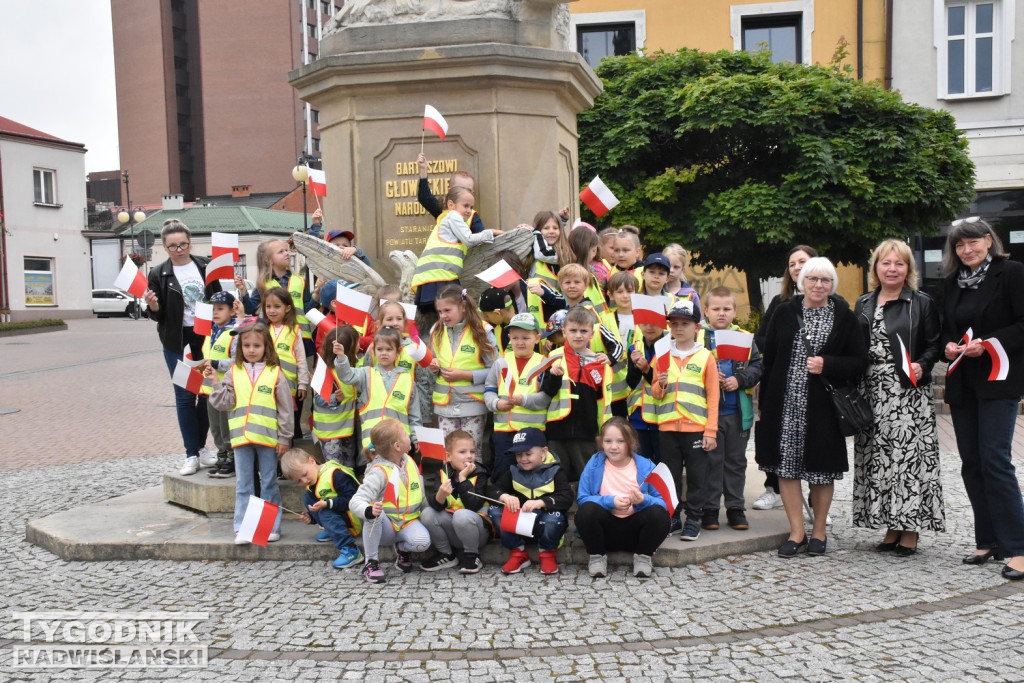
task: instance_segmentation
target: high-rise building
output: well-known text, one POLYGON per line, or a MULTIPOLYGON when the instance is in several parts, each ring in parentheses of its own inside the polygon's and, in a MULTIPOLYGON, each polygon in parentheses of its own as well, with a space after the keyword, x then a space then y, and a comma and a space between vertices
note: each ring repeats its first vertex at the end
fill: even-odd
POLYGON ((318 57, 319 39, 328 20, 343 3, 333 0, 111 0, 121 169, 131 171, 133 201, 142 204, 159 203, 162 194, 181 193, 190 201, 198 197, 231 194, 232 187, 248 185, 253 192, 275 192, 294 188, 291 170, 300 154, 320 156, 317 112, 299 100, 287 80, 287 72, 318 57))

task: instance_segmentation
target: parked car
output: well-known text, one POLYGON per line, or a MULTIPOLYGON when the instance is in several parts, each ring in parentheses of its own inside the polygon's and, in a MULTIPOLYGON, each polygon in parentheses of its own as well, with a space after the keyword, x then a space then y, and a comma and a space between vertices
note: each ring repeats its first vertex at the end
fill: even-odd
POLYGON ((124 315, 136 317, 141 309, 131 295, 124 291, 114 288, 92 289, 92 305, 94 314, 101 318, 113 315, 124 315))
MULTIPOLYGON (((223 291, 229 292, 238 298, 238 291, 235 286, 234 281, 223 279, 220 282, 223 291)), ((251 280, 245 279, 246 290, 251 293, 256 290, 256 284, 251 280)))

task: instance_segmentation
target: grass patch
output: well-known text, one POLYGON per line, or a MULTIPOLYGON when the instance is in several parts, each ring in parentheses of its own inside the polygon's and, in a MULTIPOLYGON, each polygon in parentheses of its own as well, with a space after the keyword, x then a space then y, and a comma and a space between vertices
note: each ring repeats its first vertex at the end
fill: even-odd
POLYGON ((58 319, 39 319, 37 320, 32 320, 12 322, 4 322, 0 323, 0 332, 14 330, 40 328, 65 325, 65 321, 58 319))

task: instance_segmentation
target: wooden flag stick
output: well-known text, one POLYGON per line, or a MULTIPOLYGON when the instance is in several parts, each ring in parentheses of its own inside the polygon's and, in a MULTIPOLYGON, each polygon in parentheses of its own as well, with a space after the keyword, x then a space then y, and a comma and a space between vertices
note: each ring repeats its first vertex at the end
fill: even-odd
POLYGON ((423 155, 424 151, 425 129, 425 128, 421 130, 421 152, 419 152, 423 155))
POLYGON ((322 211, 322 208, 319 201, 319 196, 315 193, 313 193, 318 209, 322 211))
POLYGON ((491 502, 501 505, 506 505, 498 500, 493 499, 471 491, 467 491, 466 493, 470 494, 491 502))

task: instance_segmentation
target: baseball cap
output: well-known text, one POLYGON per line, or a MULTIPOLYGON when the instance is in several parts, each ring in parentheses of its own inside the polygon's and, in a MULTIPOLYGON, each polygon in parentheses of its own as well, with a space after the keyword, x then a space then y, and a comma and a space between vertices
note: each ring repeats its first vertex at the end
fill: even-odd
POLYGON ((668 258, 663 253, 654 253, 647 257, 644 262, 644 268, 656 265, 664 268, 668 271, 671 271, 671 264, 668 258))
POLYGON ((237 299, 230 292, 222 291, 221 292, 217 292, 211 296, 208 303, 213 304, 222 304, 233 305, 237 299))
POLYGON ((328 232, 327 237, 327 241, 329 242, 338 237, 343 236, 347 238, 351 241, 354 240, 354 233, 350 231, 344 230, 333 230, 328 232))
POLYGON ((567 313, 567 311, 563 309, 555 312, 552 314, 547 323, 546 331, 541 335, 545 339, 557 333, 562 332, 562 330, 567 313))
POLYGON ((523 329, 534 331, 539 331, 539 326, 534 316, 529 313, 517 313, 508 324, 511 327, 517 327, 523 329))
POLYGON ((699 304, 695 301, 688 298, 681 298, 673 304, 667 315, 668 318, 678 318, 689 319, 699 323, 702 317, 702 313, 699 304))
POLYGON ((513 435, 512 444, 508 450, 511 453, 518 453, 527 451, 535 447, 547 447, 547 441, 543 431, 534 427, 529 427, 520 430, 513 435))
POLYGON ((482 293, 479 302, 479 310, 482 312, 489 312, 501 310, 508 307, 512 304, 512 298, 505 290, 491 286, 482 293))
POLYGON ((339 280, 330 280, 323 285, 320 290, 320 303, 327 304, 336 299, 338 287, 342 284, 339 280))

